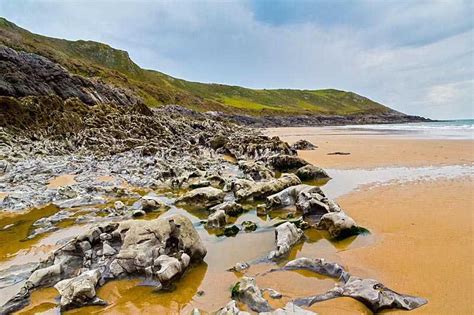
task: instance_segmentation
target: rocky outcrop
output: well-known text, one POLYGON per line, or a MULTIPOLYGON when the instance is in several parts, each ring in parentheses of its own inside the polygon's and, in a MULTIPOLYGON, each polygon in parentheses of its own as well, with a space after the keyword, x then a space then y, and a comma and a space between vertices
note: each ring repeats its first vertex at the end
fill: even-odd
POLYGON ((276 228, 275 233, 276 249, 270 252, 267 258, 272 260, 280 258, 288 254, 292 246, 301 240, 305 236, 302 230, 298 228, 295 224, 289 222, 285 222, 276 228))
POLYGON ((241 214, 244 210, 242 206, 234 201, 227 201, 223 203, 222 203, 208 209, 212 212, 222 210, 229 216, 235 217, 241 214))
POLYGON ((259 180, 266 180, 274 178, 275 175, 274 172, 267 168, 264 162, 262 161, 254 161, 251 160, 247 161, 239 161, 239 169, 241 169, 249 178, 249 179, 258 181, 259 180))
POLYGON ((361 230, 352 218, 351 218, 341 211, 342 212, 332 212, 324 214, 321 218, 317 226, 318 229, 324 230, 328 231, 332 238, 344 238, 350 236, 360 234, 361 230))
POLYGON ((122 88, 114 87, 100 80, 90 79, 80 76, 70 74, 66 69, 44 57, 32 53, 28 53, 12 49, 0 44, 0 95, 16 97, 52 95, 56 95, 65 100, 69 98, 77 97, 83 102, 90 105, 101 103, 109 103, 132 106, 142 101, 130 91, 122 88))
POLYGON ((104 302, 95 297, 95 288, 109 280, 134 275, 148 276, 155 279, 157 289, 180 277, 191 264, 201 262, 206 254, 206 250, 191 222, 187 217, 180 215, 175 215, 167 218, 148 221, 136 221, 132 220, 119 223, 109 223, 93 227, 87 232, 76 237, 57 250, 32 274, 18 294, 7 303, 0 311, 14 311, 24 306, 31 290, 37 287, 48 286, 56 283, 55 287, 61 295, 61 306, 65 309, 90 304, 100 304, 104 302))

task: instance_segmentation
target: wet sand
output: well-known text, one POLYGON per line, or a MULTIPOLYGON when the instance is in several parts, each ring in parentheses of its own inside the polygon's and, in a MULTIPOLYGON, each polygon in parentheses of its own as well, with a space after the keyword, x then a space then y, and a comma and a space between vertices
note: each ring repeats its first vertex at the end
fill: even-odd
MULTIPOLYGON (((473 314, 474 281, 472 265, 474 257, 473 250, 473 234, 474 184, 471 178, 411 183, 407 185, 391 185, 353 193, 341 198, 339 202, 359 224, 369 227, 378 238, 376 244, 339 253, 345 266, 358 266, 364 269, 373 271, 378 279, 394 290, 427 298, 430 302, 421 308, 411 311, 410 314, 473 314)), ((405 312, 390 312, 397 315, 405 312)))
POLYGON ((474 163, 474 140, 445 140, 435 139, 409 138, 396 134, 351 133, 340 129, 302 127, 300 128, 272 128, 264 130, 266 134, 272 136, 276 135, 291 144, 301 139, 306 139, 319 147, 314 150, 308 151, 304 150, 297 152, 301 157, 323 168, 370 168, 390 166, 414 166, 468 164, 474 163), (334 152, 341 152, 350 153, 350 155, 327 155, 334 152))

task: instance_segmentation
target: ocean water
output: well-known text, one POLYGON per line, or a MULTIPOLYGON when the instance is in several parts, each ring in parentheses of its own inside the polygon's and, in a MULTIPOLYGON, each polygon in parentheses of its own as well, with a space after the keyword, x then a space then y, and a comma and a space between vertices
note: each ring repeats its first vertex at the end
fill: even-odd
POLYGON ((343 130, 349 130, 355 132, 375 134, 399 134, 405 136, 410 136, 424 138, 437 138, 441 139, 445 138, 454 139, 474 139, 474 119, 466 119, 462 120, 452 120, 432 122, 397 124, 362 125, 351 125, 336 127, 336 129, 343 130))

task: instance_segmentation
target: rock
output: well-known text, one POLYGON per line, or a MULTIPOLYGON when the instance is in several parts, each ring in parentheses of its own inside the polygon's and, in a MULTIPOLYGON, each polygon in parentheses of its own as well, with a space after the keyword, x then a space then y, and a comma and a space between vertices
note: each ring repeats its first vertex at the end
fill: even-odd
POLYGON ((337 152, 332 152, 326 154, 328 155, 348 155, 352 154, 348 152, 344 152, 336 151, 337 152))
POLYGON ((360 234, 363 231, 357 225, 354 220, 341 211, 342 212, 333 212, 325 214, 322 216, 316 228, 323 230, 327 230, 332 238, 345 238, 354 235, 360 234))
POLYGON ((104 198, 96 196, 87 195, 85 196, 80 196, 75 198, 62 201, 56 203, 59 207, 63 209, 66 208, 73 208, 80 207, 97 205, 104 204, 107 202, 104 198))
POLYGON ((222 190, 212 187, 204 187, 200 188, 194 189, 188 192, 183 196, 177 199, 176 202, 177 204, 184 203, 190 204, 190 205, 198 207, 200 206, 208 208, 223 202, 224 200, 225 194, 222 190))
POLYGON ((301 184, 301 182, 297 176, 293 174, 283 174, 280 178, 267 181, 260 182, 250 183, 245 187, 240 186, 237 190, 234 190, 234 194, 238 200, 244 200, 252 198, 255 199, 262 199, 272 194, 274 194, 288 187, 296 185, 301 184))
POLYGON ((241 169, 250 179, 255 180, 262 180, 271 179, 275 176, 274 172, 267 168, 263 162, 261 161, 257 161, 257 162, 250 160, 247 160, 243 161, 239 161, 238 166, 239 164, 239 169, 241 169))
POLYGON ((194 182, 190 184, 189 183, 189 188, 193 189, 205 187, 211 186, 211 182, 208 180, 199 180, 201 181, 194 182))
POLYGON ((123 211, 125 207, 124 203, 121 201, 116 201, 115 200, 114 205, 115 210, 119 211, 123 211))
POLYGON ((232 300, 230 302, 226 304, 226 306, 217 311, 216 315, 250 315, 250 313, 241 311, 237 306, 236 303, 236 301, 232 300))
POLYGON ((154 210, 158 209, 163 206, 161 202, 155 198, 154 198, 150 196, 143 196, 141 200, 141 210, 145 211, 146 212, 154 211, 154 210))
POLYGON ((351 276, 345 284, 341 286, 337 286, 323 294, 305 298, 298 299, 293 302, 297 305, 304 306, 309 306, 315 303, 339 297, 351 297, 363 303, 375 313, 377 313, 382 310, 391 309, 396 309, 413 310, 427 303, 427 300, 423 298, 398 293, 386 287, 378 281, 371 279, 363 279, 353 276, 351 276))
POLYGON ((243 272, 247 270, 251 266, 248 263, 244 262, 237 262, 232 268, 228 269, 228 271, 239 272, 243 272))
POLYGON ((307 270, 345 282, 348 280, 350 276, 339 264, 327 262, 323 259, 315 258, 317 259, 311 259, 303 257, 288 262, 281 270, 307 270))
POLYGON ((289 187, 275 194, 271 195, 266 198, 266 205, 267 209, 287 207, 297 204, 302 196, 302 194, 310 194, 317 197, 320 200, 324 198, 324 195, 319 187, 302 184, 289 187))
POLYGON ((107 256, 111 256, 116 254, 117 252, 113 247, 108 244, 104 242, 103 245, 102 251, 102 255, 107 256))
POLYGON ((225 228, 223 232, 224 235, 228 237, 231 237, 237 235, 240 231, 240 229, 235 225, 231 225, 233 226, 225 227, 225 228))
POLYGON ((224 210, 219 210, 209 215, 208 219, 207 224, 206 224, 208 228, 224 228, 227 222, 226 214, 224 210))
POLYGON ((223 210, 229 216, 235 217, 241 214, 244 210, 242 206, 234 201, 227 201, 223 203, 222 203, 208 209, 212 212, 220 210, 223 210))
POLYGON ((62 269, 60 264, 54 264, 54 265, 34 271, 28 279, 25 284, 29 289, 33 288, 50 285, 59 281, 60 279, 62 269))
POLYGON ((317 146, 306 140, 302 139, 297 141, 290 147, 294 150, 313 150, 318 147, 317 146))
POLYGON ((269 292, 270 297, 274 299, 281 299, 283 295, 279 292, 271 288, 266 288, 262 290, 262 292, 267 291, 265 292, 269 292))
POLYGON ((296 175, 303 181, 313 180, 324 179, 330 179, 330 177, 322 168, 312 165, 307 165, 300 168, 296 171, 296 175))
POLYGON ((297 169, 308 164, 308 162, 297 156, 293 155, 277 155, 270 157, 268 163, 275 169, 281 171, 285 171, 290 170, 297 169))
POLYGON ((285 222, 277 227, 275 231, 276 246, 276 250, 272 251, 268 256, 268 259, 276 259, 281 257, 289 253, 291 247, 303 238, 304 234, 302 230, 298 228, 294 224, 289 222, 285 222))
POLYGON ((234 286, 232 290, 232 298, 240 301, 248 306, 252 310, 256 312, 267 312, 271 310, 271 308, 267 301, 264 298, 261 292, 256 283, 254 278, 243 276, 234 286))
POLYGON ((311 311, 305 310, 289 301, 283 308, 279 308, 271 312, 262 312, 258 314, 260 315, 317 315, 317 314, 311 311))
POLYGON ((257 228, 257 224, 251 221, 243 221, 242 224, 243 229, 244 227, 244 231, 249 232, 255 231, 257 228))
POLYGON ((95 289, 100 277, 100 272, 96 269, 94 270, 87 271, 76 277, 60 281, 54 286, 58 291, 61 297, 60 304, 62 310, 89 305, 105 305, 106 303, 97 297, 95 289))
POLYGON ((159 268, 155 273, 155 274, 160 282, 164 283, 168 282, 178 275, 182 274, 189 263, 188 257, 182 262, 174 257, 170 257, 166 255, 162 255, 154 260, 153 266, 159 268))
POLYGON ((146 214, 146 212, 142 210, 135 210, 132 212, 132 216, 134 217, 138 217, 145 216, 146 214))

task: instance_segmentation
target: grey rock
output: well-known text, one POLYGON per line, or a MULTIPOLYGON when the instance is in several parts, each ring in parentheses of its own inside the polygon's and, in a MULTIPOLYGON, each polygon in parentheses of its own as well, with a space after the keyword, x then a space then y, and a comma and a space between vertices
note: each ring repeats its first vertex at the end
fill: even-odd
POLYGON ((212 207, 209 210, 212 212, 223 210, 227 215, 235 217, 241 214, 244 210, 242 206, 234 201, 225 201, 225 202, 212 207))
POLYGON ((227 222, 226 214, 224 210, 219 210, 210 214, 208 218, 207 224, 206 224, 208 228, 224 228, 227 222))
POLYGON ((279 192, 288 187, 296 185, 301 184, 301 182, 297 176, 293 174, 283 174, 280 178, 268 181, 256 182, 246 182, 240 181, 238 185, 237 184, 234 190, 234 193, 238 201, 239 200, 244 200, 252 198, 255 199, 262 199, 268 196, 279 192))
POLYGON ((257 285, 254 278, 243 276, 236 285, 235 284, 232 290, 232 298, 236 299, 244 303, 252 310, 256 312, 267 312, 271 310, 269 303, 264 298, 260 290, 257 285))
POLYGON ((269 158, 269 164, 275 169, 281 171, 286 171, 290 170, 297 169, 308 164, 308 162, 297 156, 293 155, 276 155, 269 158))
POLYGON ((304 139, 302 139, 297 141, 290 147, 294 150, 313 150, 317 148, 317 146, 308 141, 304 139))
POLYGON ((277 259, 289 253, 292 246, 298 242, 304 237, 304 233, 301 229, 297 228, 295 224, 289 222, 285 222, 277 227, 275 231, 276 249, 270 252, 267 259, 277 259))

